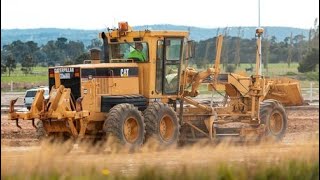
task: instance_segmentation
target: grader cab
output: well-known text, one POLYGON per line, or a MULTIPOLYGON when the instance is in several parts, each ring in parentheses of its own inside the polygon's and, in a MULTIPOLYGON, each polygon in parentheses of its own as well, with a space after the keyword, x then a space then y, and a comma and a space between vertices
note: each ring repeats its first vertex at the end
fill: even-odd
MULTIPOLYGON (((258 72, 260 65, 259 60, 261 53, 257 47, 256 73, 249 77, 231 73, 227 74, 220 73, 220 56, 223 37, 219 35, 216 57, 214 66, 204 71, 198 71, 188 66, 188 61, 194 54, 194 43, 188 39, 189 33, 181 31, 135 31, 126 23, 119 23, 119 28, 100 33, 99 37, 103 40, 103 59, 100 58, 100 52, 96 50, 91 51, 91 60, 86 60, 83 64, 54 67, 50 67, 48 71, 49 75, 50 97, 48 101, 45 101, 41 89, 37 94, 29 112, 15 112, 14 107, 14 99, 10 104, 9 120, 16 120, 18 126, 18 120, 32 120, 34 126, 39 137, 62 137, 66 139, 77 139, 92 138, 96 140, 104 140, 112 136, 116 138, 120 144, 136 147, 142 145, 150 139, 154 139, 161 145, 168 146, 176 143, 180 140, 193 140, 201 138, 215 139, 219 137, 230 136, 237 136, 243 139, 249 134, 259 137, 266 136, 277 139, 282 139, 286 130, 287 117, 283 105, 301 105, 303 101, 299 87, 299 82, 291 79, 267 79, 258 72), (201 103, 194 99, 199 93, 198 89, 201 83, 210 76, 212 78, 208 83, 211 90, 224 89, 225 102, 219 105, 201 103), (236 122, 245 123, 245 127, 227 128, 222 125, 236 122), (142 54, 143 59, 137 59, 130 56, 132 50, 142 54), (142 51, 136 48, 137 42, 143 46, 142 51), (37 125, 34 124, 34 120, 38 120, 37 125)), ((257 29, 257 46, 260 47, 262 29, 257 29)))

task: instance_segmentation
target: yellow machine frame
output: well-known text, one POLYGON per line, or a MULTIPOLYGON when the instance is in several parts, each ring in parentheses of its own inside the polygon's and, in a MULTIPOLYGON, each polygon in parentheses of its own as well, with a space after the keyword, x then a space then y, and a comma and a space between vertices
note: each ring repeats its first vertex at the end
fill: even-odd
POLYGON ((170 105, 179 116, 181 126, 186 125, 191 128, 194 137, 194 129, 210 139, 216 137, 215 125, 237 122, 246 123, 255 127, 242 128, 239 135, 254 134, 259 135, 265 131, 265 125, 261 125, 259 111, 261 102, 268 99, 274 99, 285 105, 301 105, 303 102, 298 81, 286 78, 278 79, 272 79, 262 76, 260 70, 261 48, 261 36, 264 30, 260 28, 256 29, 257 43, 256 73, 250 77, 234 73, 226 74, 220 74, 220 60, 223 36, 219 35, 217 39, 217 51, 214 66, 201 72, 187 66, 194 49, 192 42, 188 40, 189 32, 165 31, 153 31, 149 30, 135 31, 125 23, 119 23, 119 29, 98 34, 108 44, 143 42, 148 44, 148 61, 137 63, 129 59, 109 59, 109 63, 100 63, 100 59, 96 57, 85 62, 91 62, 91 64, 86 64, 62 66, 66 68, 94 69, 99 68, 122 68, 121 77, 116 77, 113 73, 106 78, 89 76, 84 79, 80 73, 80 98, 72 102, 71 89, 66 87, 61 83, 59 67, 55 68, 54 78, 55 83, 50 92, 50 98, 47 103, 43 97, 43 90, 38 91, 30 111, 22 113, 14 110, 15 99, 10 103, 9 120, 16 120, 18 126, 18 119, 31 120, 39 119, 43 121, 51 120, 45 123, 47 132, 68 132, 74 137, 84 137, 88 130, 102 129, 102 125, 109 113, 101 111, 101 96, 138 95, 146 97, 148 105, 155 101, 170 105), (181 55, 179 61, 179 70, 177 76, 179 90, 174 94, 167 94, 157 91, 156 86, 158 60, 157 55, 158 41, 165 42, 166 38, 181 38, 181 55), (214 78, 208 83, 211 90, 224 89, 230 99, 224 106, 214 107, 200 103, 192 98, 199 94, 198 88, 203 81, 210 76, 214 78), (137 68, 139 73, 135 76, 127 75, 127 68, 137 68), (205 124, 206 130, 196 125, 199 121, 205 124), (224 81, 218 78, 225 77, 224 81), (54 123, 49 123, 54 119, 54 123))

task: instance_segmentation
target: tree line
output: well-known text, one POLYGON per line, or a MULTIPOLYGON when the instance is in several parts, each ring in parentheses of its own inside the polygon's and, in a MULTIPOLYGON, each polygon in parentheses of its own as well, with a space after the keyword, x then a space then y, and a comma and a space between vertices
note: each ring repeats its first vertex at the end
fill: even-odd
MULTIPOLYGON (((33 41, 23 42, 19 40, 12 42, 11 44, 5 45, 1 48, 1 74, 8 73, 9 76, 17 68, 17 63, 21 64, 21 71, 27 74, 31 73, 34 66, 53 66, 58 65, 81 64, 86 59, 91 59, 88 50, 95 47, 102 47, 102 42, 98 39, 92 39, 91 44, 85 47, 83 42, 69 40, 63 36, 54 40, 49 40, 46 44, 39 46, 33 41)), ((293 37, 290 35, 282 41, 278 42, 275 36, 269 37, 266 31, 262 40, 262 58, 265 69, 269 63, 287 62, 289 67, 291 62, 299 62, 299 72, 315 71, 319 61, 319 24, 310 30, 309 37, 302 35, 297 35, 293 37)), ((224 37, 221 59, 224 68, 228 71, 239 67, 241 63, 255 63, 256 53, 256 39, 246 39, 242 38, 240 29, 237 37, 229 36, 226 28, 223 33, 224 37)), ((213 64, 216 46, 216 37, 202 41, 196 42, 196 57, 189 62, 200 68, 206 67, 209 64, 213 64)))
MULTIPOLYGON (((269 37, 266 30, 262 39, 262 60, 265 68, 268 69, 268 63, 287 63, 289 68, 292 62, 298 62, 299 66, 298 71, 301 72, 315 71, 319 64, 319 24, 310 30, 308 38, 301 34, 294 36, 290 35, 282 41, 278 42, 275 36, 269 37)), ((228 68, 234 69, 240 66, 240 63, 245 63, 254 64, 256 60, 256 38, 250 39, 242 39, 240 35, 236 37, 228 36, 226 28, 223 33, 224 37, 221 55, 221 62, 224 68, 228 71, 228 68)), ((191 62, 199 68, 204 68, 209 65, 213 65, 216 54, 216 45, 217 37, 214 37, 197 43, 196 50, 196 58, 191 62)))
POLYGON ((87 50, 93 47, 97 47, 101 46, 101 42, 97 39, 93 39, 88 47, 84 46, 83 42, 79 41, 71 41, 64 37, 60 37, 55 40, 48 41, 45 45, 39 46, 35 42, 31 41, 23 42, 19 40, 15 41, 10 44, 3 46, 1 50, 1 74, 6 73, 6 71, 9 75, 17 68, 17 63, 21 64, 21 70, 26 74, 32 73, 32 68, 36 66, 51 66, 60 65, 77 64, 81 64, 85 59, 89 59, 90 56, 87 50))

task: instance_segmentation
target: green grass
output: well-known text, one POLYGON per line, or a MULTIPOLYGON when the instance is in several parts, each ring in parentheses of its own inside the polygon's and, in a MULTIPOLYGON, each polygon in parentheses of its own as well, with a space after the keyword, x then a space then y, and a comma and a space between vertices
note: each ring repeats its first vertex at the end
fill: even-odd
POLYGON ((7 76, 7 77, 2 76, 1 79, 1 83, 11 83, 11 81, 15 83, 47 83, 48 81, 48 76, 46 75, 37 76, 33 75, 28 75, 30 76, 9 76, 11 77, 7 76))
MULTIPOLYGON (((43 67, 37 66, 32 68, 32 73, 42 73, 47 74, 48 70, 48 67, 43 67)), ((17 76, 24 76, 24 73, 19 69, 21 69, 21 65, 17 65, 16 69, 14 69, 14 73, 13 71, 12 75, 17 76)), ((3 75, 6 76, 8 75, 8 72, 6 72, 6 73, 2 75, 3 77, 3 75)))
POLYGON ((273 64, 268 64, 268 71, 264 68, 263 67, 262 73, 270 76, 274 76, 283 75, 287 73, 287 72, 291 72, 298 73, 298 69, 297 69, 299 65, 297 64, 299 63, 292 63, 289 68, 288 65, 285 63, 277 63, 273 64))
POLYGON ((13 71, 9 77, 8 72, 2 75, 1 76, 1 83, 10 83, 11 81, 15 83, 47 83, 48 79, 48 68, 46 67, 34 67, 32 70, 32 74, 24 74, 21 70, 20 71, 21 67, 19 64, 16 69, 13 71))
MULTIPOLYGON (((314 82, 313 87, 319 87, 319 75, 317 72, 313 73, 306 73, 302 74, 297 71, 298 63, 291 63, 290 69, 286 63, 278 63, 276 64, 268 64, 268 73, 266 69, 263 69, 263 75, 270 76, 270 77, 283 76, 288 77, 295 78, 300 80, 301 87, 310 87, 310 82, 314 82)), ((7 85, 12 82, 17 83, 34 83, 42 85, 47 85, 48 81, 48 67, 34 67, 32 72, 35 74, 30 74, 26 75, 20 70, 21 66, 19 64, 15 70, 9 78, 8 73, 1 76, 1 83, 3 87, 3 84, 7 85)), ((239 68, 236 69, 236 73, 240 71, 245 72, 245 68, 251 67, 251 64, 241 64, 239 68)), ((200 91, 206 91, 206 87, 200 87, 200 91)), ((22 87, 18 87, 15 89, 25 89, 22 87)), ((255 73, 253 72, 248 72, 248 75, 255 73)), ((221 71, 223 71, 223 67, 221 64, 221 71)), ((3 88, 3 90, 8 90, 7 88, 3 88)), ((254 68, 255 68, 255 64, 252 64, 254 68)), ((208 68, 212 65, 207 65, 208 68)), ((204 70, 203 68, 198 70, 204 70)))
MULTIPOLYGON (((319 73, 317 72, 299 73, 297 67, 298 69, 299 64, 297 63, 291 63, 290 67, 288 67, 287 63, 274 63, 272 64, 268 64, 268 71, 264 68, 262 69, 262 73, 264 76, 275 77, 287 77, 297 79, 300 81, 300 86, 304 88, 309 88, 311 83, 312 81, 314 89, 319 87, 319 73)), ((235 71, 235 73, 240 72, 245 72, 249 75, 256 73, 254 72, 256 71, 250 72, 246 72, 244 68, 248 68, 252 66, 249 64, 241 64, 235 71)), ((207 91, 207 87, 203 84, 200 88, 200 91, 207 91)), ((224 72, 223 67, 223 65, 220 65, 221 72, 224 72)), ((255 64, 252 64, 252 65, 255 70, 255 64)), ((207 65, 207 67, 211 67, 211 65, 207 65)))
MULTIPOLYGON (((290 67, 288 67, 287 63, 272 63, 268 64, 268 69, 267 69, 262 66, 262 74, 266 76, 275 77, 273 76, 293 75, 297 75, 302 73, 299 73, 297 67, 298 69, 299 64, 297 63, 291 63, 290 67)), ((239 64, 241 65, 235 69, 235 72, 246 72, 245 68, 249 68, 252 66, 248 63, 239 64)), ((247 74, 254 74, 255 72, 255 64, 252 64, 253 70, 253 72, 247 72, 247 74)), ((221 72, 224 72, 224 69, 222 64, 221 63, 220 68, 221 72)), ((212 66, 213 65, 209 64, 208 63, 207 68, 212 66)), ((193 67, 195 67, 194 65, 193 67)), ((202 70, 204 70, 203 68, 202 70)))

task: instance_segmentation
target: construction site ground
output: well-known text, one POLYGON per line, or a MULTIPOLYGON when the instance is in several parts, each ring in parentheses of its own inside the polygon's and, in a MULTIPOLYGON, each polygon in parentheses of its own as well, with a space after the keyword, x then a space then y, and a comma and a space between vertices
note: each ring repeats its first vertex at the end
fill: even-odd
MULTIPOLYGON (((157 151, 150 149, 143 148, 143 153, 139 152, 134 155, 127 153, 113 154, 112 159, 108 158, 108 168, 112 170, 115 169, 122 171, 133 171, 139 166, 145 163, 154 164, 164 164, 173 167, 188 161, 184 156, 192 157, 192 163, 199 164, 205 164, 208 160, 205 154, 215 149, 215 146, 210 146, 207 148, 202 148, 201 143, 198 147, 190 148, 186 150, 182 148, 176 148, 168 150, 157 151)), ((19 129, 16 125, 15 121, 8 121, 6 110, 2 110, 1 115, 1 164, 9 163, 7 169, 11 165, 15 165, 16 160, 39 151, 40 147, 40 143, 35 134, 35 130, 32 125, 31 121, 20 121, 19 124, 24 129, 19 129)), ((286 109, 288 116, 288 124, 286 133, 282 141, 268 151, 268 153, 277 152, 281 148, 282 150, 290 152, 290 149, 299 146, 305 142, 315 140, 318 142, 319 138, 319 106, 305 106, 301 107, 289 108, 286 109)), ((107 157, 108 153, 89 154, 75 145, 72 151, 60 158, 60 160, 71 159, 78 163, 93 163, 98 159, 107 157), (78 158, 73 159, 74 155, 78 158)), ((234 160, 235 159, 241 160, 247 152, 257 148, 258 147, 242 145, 244 146, 237 147, 237 152, 232 155, 234 160)), ((1 106, 9 104, 9 100, 22 95, 18 93, 1 94, 1 106)), ((23 98, 19 98, 17 105, 23 106, 23 98)), ((319 152, 319 147, 315 149, 319 152)))

